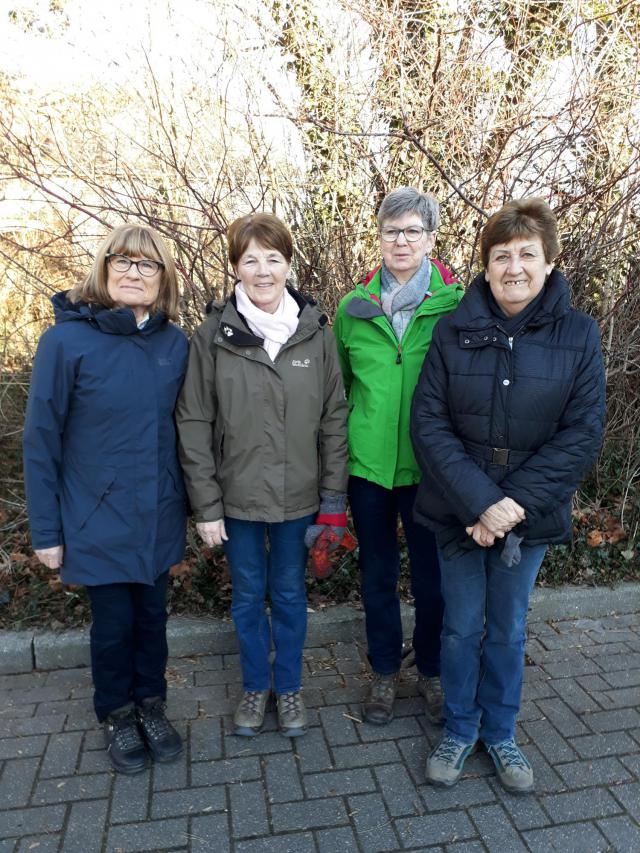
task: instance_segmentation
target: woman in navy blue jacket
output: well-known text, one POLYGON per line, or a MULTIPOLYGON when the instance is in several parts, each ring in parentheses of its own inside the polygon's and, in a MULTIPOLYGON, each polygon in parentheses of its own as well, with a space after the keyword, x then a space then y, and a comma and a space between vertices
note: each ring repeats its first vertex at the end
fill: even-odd
POLYGON ((169 568, 184 557, 186 501, 177 455, 173 411, 186 368, 187 342, 184 334, 168 320, 177 318, 178 290, 174 262, 159 235, 149 227, 126 225, 115 229, 100 246, 91 271, 82 284, 53 298, 55 324, 42 335, 35 357, 24 431, 25 481, 33 547, 38 558, 51 569, 59 569, 63 583, 86 585, 92 606, 91 651, 95 711, 104 728, 107 750, 114 769, 128 774, 142 771, 150 758, 168 762, 182 752, 180 737, 165 717, 167 644, 166 639, 166 593, 169 568))
POLYGON ((513 739, 523 677, 526 616, 529 596, 548 544, 568 540, 571 529, 571 496, 598 453, 603 431, 605 394, 599 331, 594 320, 572 308, 567 281, 553 266, 560 249, 555 216, 541 199, 511 201, 489 219, 482 232, 481 251, 484 270, 473 282, 456 311, 439 322, 414 395, 411 426, 414 448, 424 474, 415 505, 416 518, 437 534, 445 609, 442 638, 442 682, 445 698, 446 735, 427 760, 426 776, 434 785, 449 786, 456 782, 478 739, 482 740, 494 762, 500 783, 509 791, 522 794, 534 789, 532 768, 513 739))

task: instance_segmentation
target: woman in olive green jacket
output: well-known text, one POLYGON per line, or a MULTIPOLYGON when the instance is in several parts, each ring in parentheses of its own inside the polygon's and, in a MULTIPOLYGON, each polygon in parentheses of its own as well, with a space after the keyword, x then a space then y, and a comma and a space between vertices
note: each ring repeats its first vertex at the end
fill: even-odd
POLYGON ((399 558, 397 523, 400 514, 408 546, 415 611, 414 649, 419 676, 418 687, 425 698, 427 715, 439 722, 442 702, 439 676, 442 605, 438 559, 433 534, 413 521, 413 505, 421 473, 413 452, 409 431, 411 400, 437 319, 453 311, 464 293, 447 270, 428 256, 434 245, 439 213, 438 201, 411 188, 398 188, 383 199, 378 218, 383 265, 340 302, 334 327, 348 400, 349 496, 358 541, 369 658, 375 676, 362 710, 368 723, 385 724, 391 720, 402 651, 402 632, 398 594, 399 558))
POLYGON ((239 641, 244 693, 234 716, 235 734, 252 736, 261 730, 273 680, 281 732, 289 737, 305 733, 306 715, 300 692, 307 611, 304 580, 307 549, 326 526, 344 529, 347 478, 346 403, 335 343, 326 318, 315 305, 286 284, 292 257, 292 237, 282 222, 272 214, 257 214, 236 220, 229 228, 229 256, 238 280, 230 300, 208 307, 209 315, 193 336, 186 378, 177 408, 181 460, 199 535, 208 545, 224 544, 232 580, 232 613, 239 641), (271 602, 271 626, 263 605, 267 591, 271 602), (272 637, 276 652, 272 668, 269 659, 272 637))

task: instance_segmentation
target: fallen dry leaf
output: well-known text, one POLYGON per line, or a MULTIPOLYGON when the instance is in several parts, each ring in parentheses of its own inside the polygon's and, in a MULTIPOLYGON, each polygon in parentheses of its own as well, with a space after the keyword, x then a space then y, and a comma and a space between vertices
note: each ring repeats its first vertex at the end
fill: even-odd
POLYGON ((598 547, 604 540, 603 533, 599 530, 591 530, 587 535, 586 540, 588 545, 593 548, 598 547))

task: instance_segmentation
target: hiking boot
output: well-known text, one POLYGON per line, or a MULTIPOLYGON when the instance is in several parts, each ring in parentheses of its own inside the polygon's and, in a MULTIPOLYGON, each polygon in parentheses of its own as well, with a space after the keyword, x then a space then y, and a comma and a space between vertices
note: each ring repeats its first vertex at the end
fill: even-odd
POLYGON ((284 693, 277 695, 277 711, 279 727, 282 734, 288 737, 296 737, 305 734, 307 727, 307 715, 303 700, 299 691, 284 693))
POLYGON ((532 768, 528 761, 513 739, 509 739, 497 745, 487 745, 486 748, 495 765, 498 780, 504 789, 513 794, 525 794, 534 791, 534 777, 532 768))
POLYGON ((166 706, 161 697, 150 697, 142 700, 137 709, 139 723, 149 751, 153 760, 161 763, 172 761, 182 753, 182 742, 179 734, 174 727, 167 719, 165 713, 166 706))
POLYGON ((261 732, 264 722, 266 707, 270 694, 270 690, 262 691, 245 691, 237 707, 233 717, 234 727, 234 734, 241 736, 253 736, 261 732))
POLYGON ((363 703, 363 715, 366 722, 376 725, 384 725, 389 723, 393 716, 393 706, 396 694, 399 673, 384 675, 374 672, 368 694, 363 703))
POLYGON ((475 750, 475 743, 465 744, 456 740, 449 735, 445 735, 429 756, 426 763, 426 778, 432 785, 440 787, 449 787, 455 784, 461 776, 465 759, 475 750))
POLYGON ((437 725, 441 725, 444 723, 443 712, 443 694, 440 677, 436 676, 430 677, 419 674, 417 684, 418 692, 425 698, 425 715, 429 721, 437 725))
POLYGON ((106 749, 112 766, 115 771, 125 774, 134 774, 145 770, 149 763, 149 757, 139 730, 133 703, 112 712, 103 722, 103 729, 106 749))

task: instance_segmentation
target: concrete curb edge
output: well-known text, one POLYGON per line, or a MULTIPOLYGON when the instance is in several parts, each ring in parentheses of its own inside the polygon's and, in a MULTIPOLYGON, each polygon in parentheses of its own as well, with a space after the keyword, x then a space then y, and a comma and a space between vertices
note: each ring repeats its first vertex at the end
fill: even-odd
MULTIPOLYGON (((89 665, 89 628, 59 632, 45 631, 28 631, 22 632, 0 631, 0 674, 26 673, 35 670, 63 669, 89 665)), ((592 618, 640 611, 640 583, 630 582, 611 587, 593 587, 567 586, 556 589, 536 587, 531 597, 528 621, 550 621, 583 618, 592 618)), ((170 618, 168 626, 169 655, 176 657, 207 654, 230 654, 238 651, 232 622, 228 619, 179 617, 170 618)), ((364 641, 364 615, 361 609, 345 605, 336 605, 321 611, 309 613, 307 644, 311 647, 333 642, 364 641)), ((413 613, 410 605, 402 605, 402 613, 405 636, 411 636, 413 613)))

